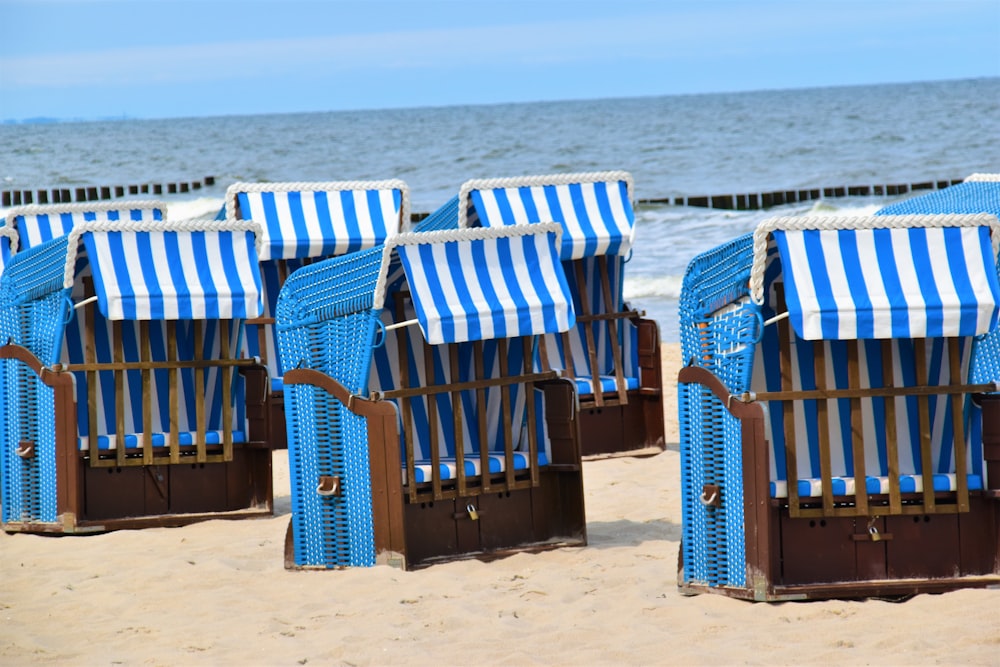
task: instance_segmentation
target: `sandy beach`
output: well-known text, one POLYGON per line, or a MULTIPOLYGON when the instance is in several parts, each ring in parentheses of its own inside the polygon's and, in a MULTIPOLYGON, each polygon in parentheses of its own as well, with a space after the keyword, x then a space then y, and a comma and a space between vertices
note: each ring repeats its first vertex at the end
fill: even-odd
POLYGON ((462 560, 408 573, 384 566, 325 572, 288 572, 282 566, 282 546, 290 508, 286 451, 275 451, 275 517, 266 520, 212 521, 181 528, 123 531, 79 538, 0 534, 0 664, 123 665, 466 665, 502 665, 955 664, 1000 665, 1000 590, 969 590, 940 595, 921 595, 901 603, 875 600, 756 604, 710 595, 683 598, 676 590, 676 567, 681 528, 675 389, 679 347, 664 345, 668 450, 648 458, 615 458, 584 463, 589 546, 520 555, 488 563, 462 560))

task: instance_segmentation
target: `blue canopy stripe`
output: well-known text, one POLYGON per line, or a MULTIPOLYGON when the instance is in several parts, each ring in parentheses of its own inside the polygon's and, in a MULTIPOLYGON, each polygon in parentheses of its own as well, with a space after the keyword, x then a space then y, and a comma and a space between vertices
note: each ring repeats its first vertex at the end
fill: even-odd
POLYGON ((627 172, 601 172, 595 173, 475 180, 468 181, 462 185, 459 198, 459 227, 493 227, 549 221, 561 222, 564 231, 560 256, 565 260, 602 255, 627 255, 634 239, 634 213, 631 203, 632 178, 627 172))
POLYGON ((842 219, 817 217, 774 219, 761 223, 774 238, 783 271, 788 312, 795 332, 807 340, 910 338, 978 335, 995 329, 1000 313, 1000 287, 996 267, 996 252, 991 232, 1000 236, 1000 229, 994 216, 924 216, 884 217, 853 218, 853 227, 842 219))
POLYGON ((236 183, 227 190, 227 212, 231 219, 255 220, 263 227, 265 239, 260 257, 261 261, 296 258, 333 256, 370 248, 383 242, 398 232, 409 215, 408 188, 401 180, 382 181, 315 183, 236 183))
POLYGON ((226 222, 202 220, 158 224, 154 227, 132 223, 82 223, 71 232, 67 262, 67 288, 72 287, 79 241, 83 246, 92 271, 100 309, 106 317, 113 320, 238 319, 258 316, 261 308, 261 283, 256 250, 256 225, 244 223, 234 225, 226 222))
POLYGON ((3 270, 13 255, 16 251, 18 242, 16 230, 8 225, 4 224, 0 224, 0 274, 2 274, 3 270))
POLYGON ((559 261, 557 247, 560 227, 552 223, 528 227, 413 233, 399 236, 390 243, 401 259, 416 307, 417 319, 428 343, 458 342, 566 331, 576 323, 568 287, 559 261))
POLYGON ((135 201, 107 203, 92 202, 73 204, 33 205, 12 208, 7 211, 7 224, 18 231, 20 248, 27 249, 69 233, 75 225, 85 222, 111 222, 126 221, 139 222, 162 221, 167 219, 167 205, 159 201, 135 201))

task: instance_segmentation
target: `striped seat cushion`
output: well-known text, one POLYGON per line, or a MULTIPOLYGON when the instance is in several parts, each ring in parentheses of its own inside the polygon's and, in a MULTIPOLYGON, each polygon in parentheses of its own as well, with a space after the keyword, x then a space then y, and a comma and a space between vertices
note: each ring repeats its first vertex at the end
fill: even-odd
MULTIPOLYGON (((576 386, 577 393, 580 397, 593 395, 593 390, 592 377, 588 376, 578 376, 573 379, 576 386)), ((614 376, 602 375, 599 378, 602 393, 614 392, 618 390, 617 381, 614 376)), ((636 377, 625 377, 625 388, 629 391, 639 389, 639 379, 636 377)))
MULTIPOLYGON (((798 493, 799 497, 822 497, 822 479, 810 478, 797 480, 798 493)), ((956 491, 957 487, 957 479, 955 473, 938 473, 933 475, 934 492, 956 491)), ((831 480, 833 496, 854 495, 856 485, 853 477, 833 477, 831 480)), ((900 493, 923 493, 923 477, 919 475, 900 475, 900 493)), ((865 484, 867 494, 889 494, 889 478, 885 476, 867 476, 865 484)), ((788 498, 788 481, 770 481, 770 494, 772 498, 788 498)), ((974 474, 966 476, 969 490, 980 490, 984 488, 982 476, 974 474)))
MULTIPOLYGON (((141 449, 144 445, 144 435, 140 433, 125 434, 124 441, 125 449, 141 449)), ((117 446, 117 437, 113 435, 100 435, 98 439, 98 450, 115 450, 117 446)), ((196 444, 197 432, 183 431, 178 433, 178 442, 180 446, 192 446, 196 444)), ((221 430, 206 431, 206 446, 223 445, 223 434, 221 430)), ((170 443, 170 433, 152 433, 151 440, 153 447, 168 447, 170 443)), ((243 443, 247 442, 245 431, 234 431, 232 435, 234 443, 243 443)), ((89 450, 89 437, 78 437, 78 446, 80 450, 89 450)))
MULTIPOLYGON (((457 479, 457 463, 455 458, 449 457, 440 459, 439 472, 442 481, 457 479)), ((433 464, 430 460, 418 460, 414 466, 417 483, 430 482, 432 478, 433 464)), ((481 474, 481 459, 475 455, 469 455, 464 461, 464 468, 466 476, 477 476, 481 474)), ((488 456, 490 474, 497 474, 506 472, 506 460, 502 453, 488 456)), ((529 455, 525 452, 515 452, 513 456, 514 470, 528 470, 529 455)), ((548 465, 548 460, 544 452, 538 452, 538 465, 543 466, 548 465)), ((407 481, 407 469, 405 465, 401 471, 404 485, 407 481)))

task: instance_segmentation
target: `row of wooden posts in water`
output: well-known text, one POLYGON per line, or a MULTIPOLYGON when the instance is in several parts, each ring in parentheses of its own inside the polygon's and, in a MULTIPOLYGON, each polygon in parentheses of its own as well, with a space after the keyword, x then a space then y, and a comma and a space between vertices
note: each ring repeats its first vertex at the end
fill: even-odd
MULTIPOLYGON (((941 189, 960 183, 963 179, 925 181, 916 183, 843 186, 737 194, 682 196, 638 200, 638 205, 668 205, 733 210, 753 210, 766 209, 776 206, 822 199, 852 196, 897 196, 919 191, 941 189)), ((93 186, 31 190, 5 190, 0 193, 0 206, 6 207, 33 204, 50 204, 104 200, 142 194, 156 195, 186 193, 213 186, 216 180, 214 176, 207 176, 200 180, 154 184, 142 184, 107 186, 93 186)), ((426 217, 427 213, 413 213, 413 220, 419 220, 426 217)))
POLYGON ((150 183, 108 186, 82 186, 70 188, 58 188, 31 190, 5 190, 0 193, 0 206, 6 207, 36 204, 52 204, 106 200, 136 195, 155 195, 186 193, 213 186, 216 180, 214 176, 207 176, 200 180, 154 184, 150 183))

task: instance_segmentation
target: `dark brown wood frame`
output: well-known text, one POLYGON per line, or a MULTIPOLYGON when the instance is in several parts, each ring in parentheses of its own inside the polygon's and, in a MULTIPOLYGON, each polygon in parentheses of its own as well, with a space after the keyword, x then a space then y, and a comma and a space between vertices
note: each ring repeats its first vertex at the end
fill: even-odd
MULTIPOLYGON (((454 559, 474 557, 487 560, 518 552, 586 545, 586 529, 578 432, 572 383, 560 380, 545 380, 535 374, 502 378, 492 384, 503 386, 518 381, 546 390, 546 407, 553 463, 514 474, 512 464, 502 475, 468 478, 462 472, 457 480, 435 481, 422 484, 404 484, 400 465, 400 445, 395 405, 379 397, 368 399, 352 394, 333 378, 312 369, 299 369, 286 372, 285 385, 309 384, 326 390, 354 413, 367 418, 376 555, 379 562, 410 569, 454 559)), ((480 381, 393 393, 399 399, 435 392, 452 394, 467 389, 485 390, 487 383, 480 381)), ((292 524, 286 537, 285 566, 294 569, 292 524)), ((413 470, 413 445, 407 445, 409 469, 413 470)))
MULTIPOLYGON (((719 593, 746 599, 771 601, 822 598, 849 598, 879 596, 900 596, 965 588, 1000 586, 1000 480, 994 475, 990 490, 969 493, 969 511, 959 510, 960 494, 934 494, 935 503, 927 504, 927 494, 902 494, 900 506, 922 503, 924 511, 933 506, 938 514, 889 514, 895 502, 889 495, 866 497, 869 513, 879 503, 876 523, 863 516, 834 512, 830 517, 822 514, 826 498, 815 504, 799 503, 803 509, 819 509, 817 513, 792 517, 789 501, 770 498, 769 462, 770 444, 765 437, 763 409, 758 402, 744 402, 729 393, 722 381, 709 370, 691 365, 679 371, 678 382, 701 385, 713 394, 740 423, 742 444, 743 501, 746 554, 746 588, 720 587, 684 582, 682 563, 679 557, 678 586, 683 593, 719 593)), ((984 408, 984 440, 988 464, 1000 469, 1000 396, 982 397, 984 408)), ((835 504, 849 499, 833 498, 835 504)))
MULTIPOLYGON (((3 526, 5 531, 73 533, 187 524, 207 519, 270 516, 273 510, 270 449, 261 437, 262 421, 250 419, 250 442, 234 447, 230 431, 226 444, 214 450, 205 445, 204 420, 200 418, 197 446, 164 448, 163 454, 154 454, 153 448, 131 452, 122 447, 94 458, 92 451, 80 451, 77 442, 77 408, 72 370, 94 372, 111 369, 119 376, 128 370, 141 370, 148 379, 150 369, 164 367, 148 360, 130 364, 117 359, 110 364, 86 363, 81 365, 45 367, 28 349, 11 343, 0 347, 0 359, 13 359, 27 366, 54 394, 56 410, 56 453, 57 523, 10 521, 3 526)), ((197 361, 198 369, 217 364, 227 370, 235 367, 246 376, 248 403, 259 402, 256 413, 265 413, 267 396, 260 389, 267 381, 264 367, 223 359, 197 361)), ((119 383, 117 412, 120 430, 123 412, 119 383)), ((172 425, 173 443, 177 444, 177 427, 172 425)), ((96 446, 96 435, 91 433, 91 450, 96 446)), ((23 447, 26 456, 34 455, 31 447, 23 447)), ((143 398, 148 408, 148 393, 143 398)), ((91 424, 97 423, 92 413, 91 424)))

